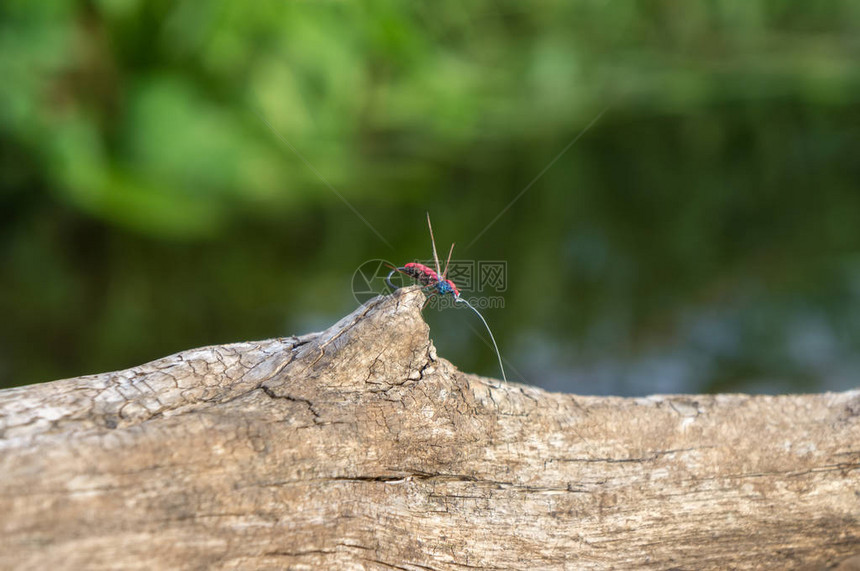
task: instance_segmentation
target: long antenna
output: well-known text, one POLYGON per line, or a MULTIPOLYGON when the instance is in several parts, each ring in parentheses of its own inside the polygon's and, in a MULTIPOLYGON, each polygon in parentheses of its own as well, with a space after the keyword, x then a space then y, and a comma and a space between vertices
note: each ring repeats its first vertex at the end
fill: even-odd
POLYGON ((441 275, 442 279, 448 278, 447 277, 450 262, 454 247, 454 243, 452 243, 446 263, 444 271, 445 272, 441 275))
POLYGON ((456 297, 455 301, 464 303, 477 314, 484 324, 490 336, 497 354, 499 364, 503 379, 506 385, 507 382, 500 352, 491 330, 487 322, 477 309, 470 304, 463 297, 456 297))
POLYGON ((431 238, 431 241, 436 269, 437 275, 441 275, 441 269, 437 252, 435 243, 435 239, 433 234, 432 227, 430 220, 429 212, 427 212, 427 218, 428 226, 431 238))

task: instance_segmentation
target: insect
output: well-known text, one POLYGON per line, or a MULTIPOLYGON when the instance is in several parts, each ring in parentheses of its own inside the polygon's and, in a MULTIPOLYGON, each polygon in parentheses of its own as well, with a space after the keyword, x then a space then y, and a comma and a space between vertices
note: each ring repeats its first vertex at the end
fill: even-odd
POLYGON ((475 312, 484 324, 489 334, 496 352, 503 380, 507 383, 506 377, 499 349, 488 323, 478 310, 462 297, 458 288, 447 276, 450 262, 454 247, 452 243, 445 266, 444 271, 441 270, 431 223, 427 212, 427 221, 430 234, 435 266, 435 270, 423 264, 414 262, 408 263, 401 267, 394 267, 386 278, 386 282, 392 290, 399 289, 391 282, 391 278, 396 271, 409 276, 426 287, 436 289, 432 295, 438 294, 443 296, 449 293, 457 303, 463 303, 475 312))

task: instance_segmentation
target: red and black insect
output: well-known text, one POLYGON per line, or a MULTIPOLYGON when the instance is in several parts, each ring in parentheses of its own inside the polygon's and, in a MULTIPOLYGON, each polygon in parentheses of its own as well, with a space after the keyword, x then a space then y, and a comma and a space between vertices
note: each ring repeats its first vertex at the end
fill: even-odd
POLYGON ((411 277, 423 285, 430 287, 436 287, 438 292, 443 295, 446 293, 452 293, 455 298, 459 297, 460 293, 457 287, 451 280, 441 277, 432 269, 420 263, 408 263, 401 267, 391 272, 398 271, 411 277))
POLYGON ((503 379, 507 383, 506 378, 499 350, 493 335, 485 319, 478 310, 462 297, 458 288, 447 276, 454 244, 452 243, 446 263, 444 271, 442 271, 440 265, 429 215, 427 212, 427 219, 436 270, 417 262, 408 263, 401 267, 393 268, 386 278, 386 282, 392 290, 398 289, 391 281, 392 275, 396 272, 402 273, 412 278, 427 288, 432 288, 436 290, 433 295, 437 294, 442 295, 451 294, 456 302, 463 303, 475 312, 485 325, 495 348, 497 355, 503 379))
POLYGON ((440 295, 451 293, 456 300, 460 300, 460 294, 459 290, 453 282, 447 278, 447 274, 454 246, 452 243, 446 263, 444 272, 441 270, 430 219, 428 212, 427 219, 436 270, 418 262, 407 263, 403 267, 393 268, 386 279, 387 284, 393 289, 397 289, 390 281, 391 277, 395 272, 399 272, 409 276, 425 286, 435 288, 440 295))

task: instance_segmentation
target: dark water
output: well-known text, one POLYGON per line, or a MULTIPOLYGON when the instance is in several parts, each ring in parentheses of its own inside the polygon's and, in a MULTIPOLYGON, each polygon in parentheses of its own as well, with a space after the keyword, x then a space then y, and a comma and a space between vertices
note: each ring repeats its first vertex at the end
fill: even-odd
MULTIPOLYGON (((706 6, 585 4, 438 4, 430 8, 376 2, 368 5, 256 3, 253 7, 231 1, 205 5, 13 5, 2 8, 0 64, 8 85, 0 94, 0 386, 12 386, 127 367, 190 347, 322 330, 356 306, 354 273, 369 259, 400 263, 432 257, 424 216, 430 210, 441 257, 456 240, 452 277, 486 317, 499 341, 510 379, 557 390, 593 394, 641 395, 657 392, 791 392, 856 388, 860 372, 860 73, 856 67, 860 18, 854 4, 711 3, 706 6)), ((480 322, 467 308, 426 311, 439 352, 465 370, 498 377, 498 365, 480 322)))

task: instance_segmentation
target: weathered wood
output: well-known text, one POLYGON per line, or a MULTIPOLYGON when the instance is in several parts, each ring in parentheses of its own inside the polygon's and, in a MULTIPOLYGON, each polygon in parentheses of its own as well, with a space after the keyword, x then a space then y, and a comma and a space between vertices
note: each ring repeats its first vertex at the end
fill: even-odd
POLYGON ((409 290, 373 301, 324 332, 308 336, 194 349, 124 371, 0 391, 0 567, 8 569, 114 568, 133 569, 389 569, 788 568, 825 569, 860 553, 860 391, 802 396, 657 396, 633 399, 569 396, 463 374, 436 354, 420 314, 421 292, 409 290))

